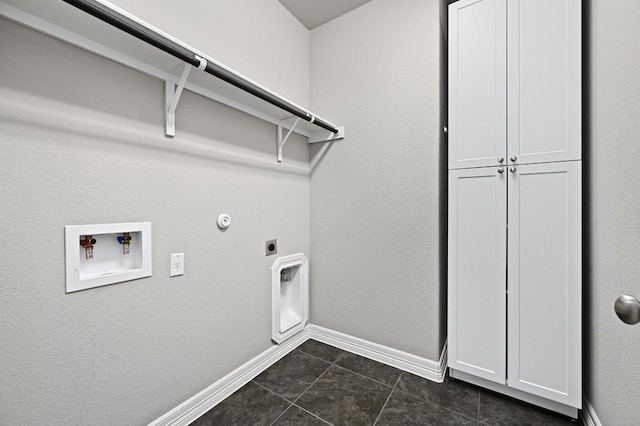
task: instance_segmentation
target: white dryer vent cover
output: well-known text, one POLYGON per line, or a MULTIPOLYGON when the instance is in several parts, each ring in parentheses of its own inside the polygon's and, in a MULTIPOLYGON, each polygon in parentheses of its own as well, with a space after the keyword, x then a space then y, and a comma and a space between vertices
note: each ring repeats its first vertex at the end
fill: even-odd
POLYGON ((272 340, 279 344, 303 330, 308 320, 308 260, 304 254, 301 253, 278 258, 272 267, 272 340))

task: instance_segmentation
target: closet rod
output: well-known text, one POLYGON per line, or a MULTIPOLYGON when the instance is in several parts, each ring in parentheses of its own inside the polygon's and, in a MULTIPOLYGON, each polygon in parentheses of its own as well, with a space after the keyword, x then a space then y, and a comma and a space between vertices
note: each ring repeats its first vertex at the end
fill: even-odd
MULTIPOLYGON (((65 2, 107 23, 124 31, 137 38, 150 44, 179 59, 196 67, 200 66, 201 62, 195 53, 175 42, 166 38, 95 0, 62 0, 65 2)), ((266 90, 246 80, 217 64, 208 60, 204 71, 263 100, 305 120, 310 122, 335 134, 339 133, 339 129, 320 118, 314 116, 305 110, 266 90)))

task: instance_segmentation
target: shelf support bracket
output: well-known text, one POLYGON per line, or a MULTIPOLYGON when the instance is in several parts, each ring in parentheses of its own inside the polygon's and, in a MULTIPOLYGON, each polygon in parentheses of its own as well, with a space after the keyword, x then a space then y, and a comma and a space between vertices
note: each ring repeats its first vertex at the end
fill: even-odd
POLYGON ((340 140, 344 139, 345 135, 345 128, 342 126, 338 128, 338 133, 334 133, 329 131, 323 131, 325 130, 313 132, 309 135, 308 143, 316 143, 334 141, 340 140))
POLYGON ((301 118, 297 118, 286 134, 283 139, 283 127, 282 123, 287 119, 280 121, 277 127, 278 134, 277 135, 277 160, 280 164, 283 160, 283 148, 288 139, 293 132, 295 128, 298 124, 301 118))
MULTIPOLYGON (((175 112, 190 72, 193 66, 185 62, 179 79, 174 78, 170 78, 165 81, 165 135, 169 137, 175 137, 175 112)), ((196 59, 201 63, 196 67, 200 70, 205 70, 208 61, 196 55, 196 59)))

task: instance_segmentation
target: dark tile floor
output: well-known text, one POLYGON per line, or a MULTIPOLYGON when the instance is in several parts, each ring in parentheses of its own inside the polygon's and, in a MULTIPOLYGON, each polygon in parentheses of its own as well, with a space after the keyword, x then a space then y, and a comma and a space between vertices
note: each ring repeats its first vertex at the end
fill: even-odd
POLYGON ((309 340, 194 422, 192 426, 219 425, 223 426, 272 425, 276 426, 307 425, 462 425, 489 426, 534 425, 538 426, 569 425, 576 426, 580 423, 550 412, 450 378, 439 384, 316 341, 309 340))

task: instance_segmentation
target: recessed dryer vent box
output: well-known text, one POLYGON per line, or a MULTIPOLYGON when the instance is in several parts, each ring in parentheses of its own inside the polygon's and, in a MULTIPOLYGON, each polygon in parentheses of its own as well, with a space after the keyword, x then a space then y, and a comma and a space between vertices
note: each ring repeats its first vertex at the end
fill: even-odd
POLYGON ((151 222, 142 222, 140 223, 108 224, 65 226, 66 289, 67 293, 151 276, 151 222))

